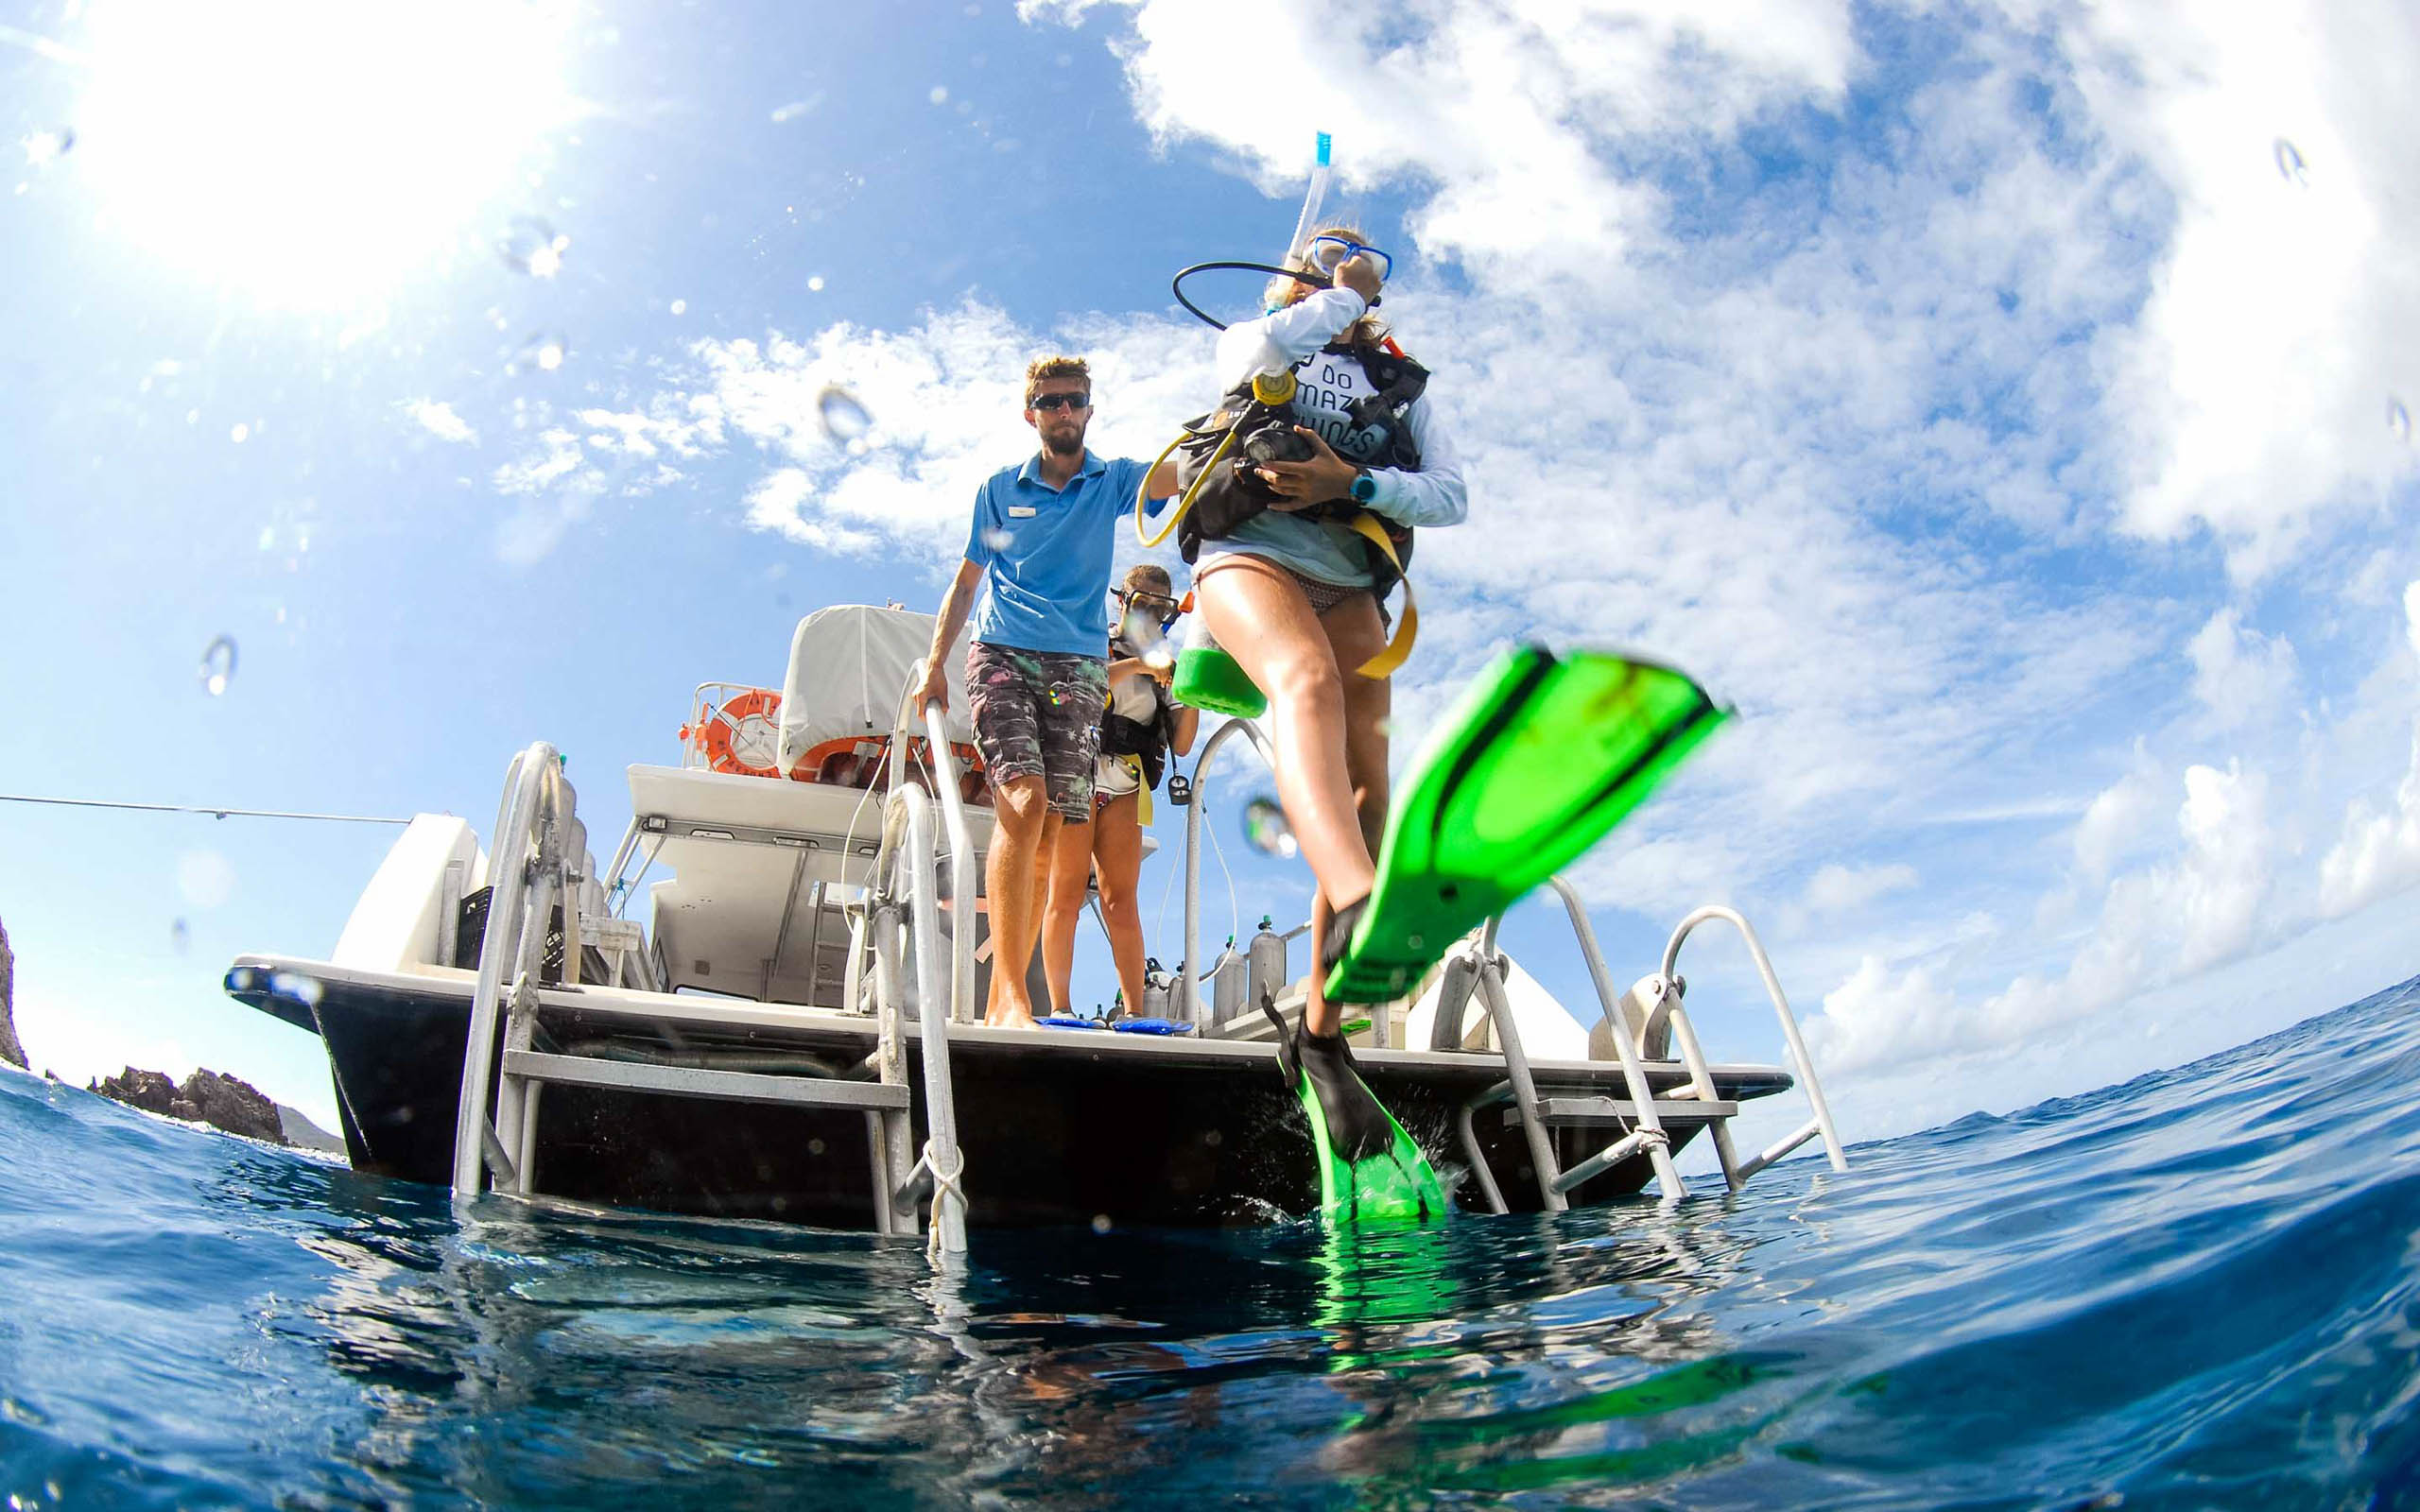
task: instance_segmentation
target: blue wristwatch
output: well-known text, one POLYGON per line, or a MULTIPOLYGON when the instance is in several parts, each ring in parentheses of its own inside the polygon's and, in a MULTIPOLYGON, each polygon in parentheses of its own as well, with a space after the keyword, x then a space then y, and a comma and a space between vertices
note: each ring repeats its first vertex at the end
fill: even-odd
POLYGON ((1376 484, 1374 475, 1365 468, 1359 468, 1350 487, 1351 497, 1358 504, 1367 505, 1374 501, 1376 493, 1376 484))

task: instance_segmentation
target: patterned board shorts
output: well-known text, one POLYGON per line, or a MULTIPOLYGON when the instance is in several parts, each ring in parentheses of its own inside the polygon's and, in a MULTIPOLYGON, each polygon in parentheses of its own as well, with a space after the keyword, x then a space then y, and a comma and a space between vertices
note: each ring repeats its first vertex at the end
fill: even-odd
POLYGON ((967 655, 968 695, 978 746, 995 787, 1022 775, 1042 777, 1050 807, 1071 822, 1088 822, 1091 815, 1098 730, 1108 693, 1104 658, 1022 650, 977 641, 967 655))

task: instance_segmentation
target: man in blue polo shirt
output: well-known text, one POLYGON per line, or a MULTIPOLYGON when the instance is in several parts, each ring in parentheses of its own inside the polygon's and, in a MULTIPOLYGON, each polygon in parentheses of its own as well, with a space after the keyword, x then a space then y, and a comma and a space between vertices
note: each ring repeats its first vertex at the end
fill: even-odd
POLYGON ((1089 822, 1099 726, 1106 697, 1107 602, 1115 525, 1150 474, 1150 497, 1164 498, 1176 490, 1174 464, 1152 471, 1137 460, 1094 458, 1082 444, 1092 412, 1088 366, 1082 359, 1060 356, 1038 359, 1027 370, 1024 417, 1042 441, 1036 456, 994 474, 979 490, 964 558, 942 602, 917 706, 948 700, 945 657, 973 606, 973 641, 967 658, 967 689, 979 748, 993 782, 996 824, 986 869, 994 954, 988 1024, 1031 1028, 1036 1021, 1025 977, 1038 934, 1042 899, 1039 859, 1052 854, 1060 824, 1089 822))

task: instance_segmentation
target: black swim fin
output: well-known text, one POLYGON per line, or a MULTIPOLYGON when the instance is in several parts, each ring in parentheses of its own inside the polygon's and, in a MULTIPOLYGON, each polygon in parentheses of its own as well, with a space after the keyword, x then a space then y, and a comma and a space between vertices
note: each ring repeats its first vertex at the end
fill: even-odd
POLYGON ((1342 1036, 1322 1037, 1287 1024, 1264 992, 1261 1007, 1277 1028, 1281 1069, 1308 1118, 1321 1170, 1322 1210, 1324 1220, 1400 1222, 1442 1218, 1448 1209, 1447 1194, 1424 1152, 1361 1080, 1342 1036))

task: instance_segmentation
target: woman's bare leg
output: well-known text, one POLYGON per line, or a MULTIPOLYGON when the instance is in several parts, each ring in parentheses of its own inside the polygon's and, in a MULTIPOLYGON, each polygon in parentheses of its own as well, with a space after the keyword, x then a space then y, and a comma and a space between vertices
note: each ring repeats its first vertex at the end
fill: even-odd
POLYGON ((1092 869, 1092 833, 1098 827, 1098 816, 1092 824, 1061 824, 1051 850, 1040 943, 1053 1013, 1065 1014, 1072 1012, 1070 987, 1074 943, 1092 869))
POLYGON ((1113 799, 1093 820, 1093 858, 1098 871, 1102 917, 1128 1013, 1144 1014, 1145 948, 1137 895, 1142 848, 1138 795, 1131 794, 1113 799))
MULTIPOLYGON (((1362 594, 1339 603, 1319 619, 1341 673, 1346 772, 1353 790, 1359 830, 1369 854, 1374 858, 1381 847, 1390 795, 1386 723, 1391 705, 1391 680, 1361 677, 1356 670, 1386 646, 1386 632, 1373 595, 1362 594)), ((1311 1033, 1325 1035, 1339 1031, 1341 1011, 1326 1001, 1320 983, 1315 981, 1305 1005, 1305 1022, 1311 1033)), ((1334 910, 1330 900, 1322 894, 1314 899, 1312 939, 1325 941, 1334 910)))
MULTIPOLYGON (((1347 681, 1369 681, 1340 668, 1335 633, 1312 612, 1301 588, 1279 568, 1248 557, 1197 576, 1195 589, 1212 633, 1270 697, 1270 733, 1276 759, 1278 792, 1301 850, 1319 882, 1312 908, 1313 971, 1304 1019, 1306 1031, 1322 1037, 1336 1034, 1340 1016, 1322 994, 1319 958, 1336 907, 1366 898, 1375 881, 1367 818, 1357 799, 1357 776, 1351 768, 1350 715, 1356 708, 1376 728, 1384 713, 1370 713, 1367 696, 1347 696, 1347 681)), ((1357 605, 1384 645, 1374 601, 1364 595, 1335 607, 1345 646, 1357 646, 1366 634, 1350 613, 1357 605)), ((1383 814, 1384 755, 1381 744, 1378 763, 1379 806, 1383 814)), ((1377 648, 1374 646, 1349 662, 1356 668, 1377 648)))
POLYGON ((1363 593, 1334 606, 1320 621, 1342 675, 1346 769, 1353 787, 1360 828, 1369 853, 1374 858, 1381 848, 1390 798, 1388 718, 1391 713, 1392 679, 1364 678, 1355 670, 1386 648, 1387 629, 1374 596, 1363 593))
POLYGON ((1343 680, 1325 632, 1298 585, 1275 566, 1252 558, 1235 558, 1196 577, 1196 595, 1212 634, 1270 699, 1267 727, 1276 759, 1276 786, 1294 835, 1322 891, 1335 902, 1352 902, 1367 895, 1375 878, 1347 769, 1343 680))

